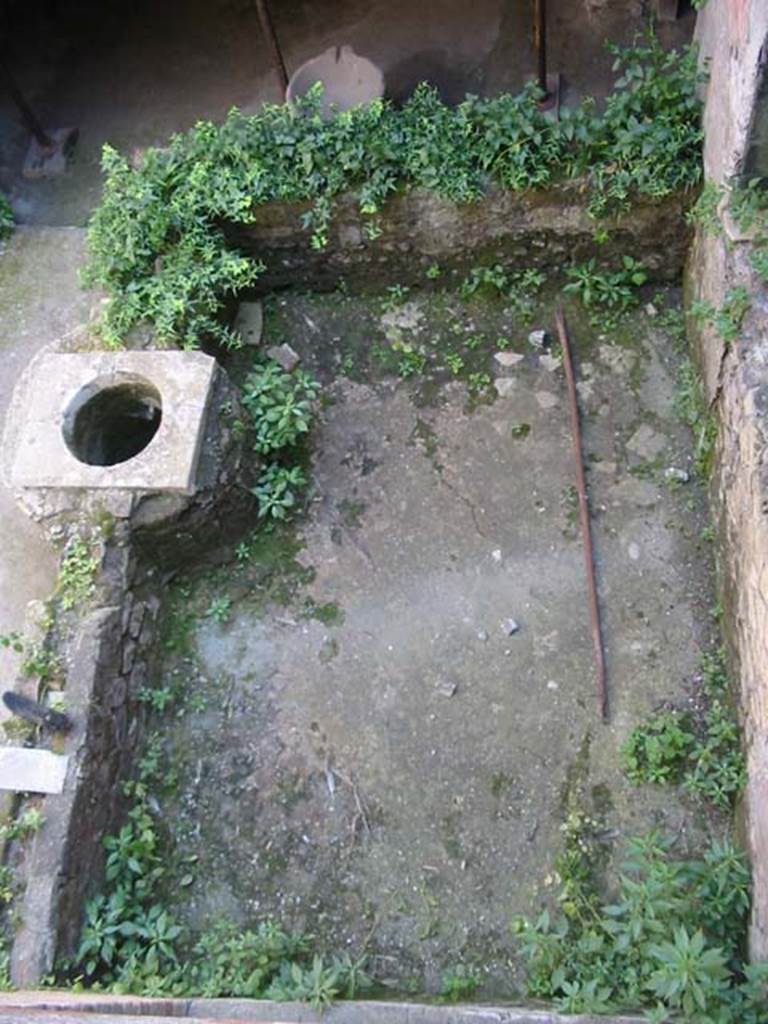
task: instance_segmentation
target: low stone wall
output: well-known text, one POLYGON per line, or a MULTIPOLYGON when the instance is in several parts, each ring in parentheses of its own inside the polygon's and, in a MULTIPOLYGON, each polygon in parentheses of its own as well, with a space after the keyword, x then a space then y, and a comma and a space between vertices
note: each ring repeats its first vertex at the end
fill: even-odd
POLYGON ((253 225, 224 227, 230 242, 263 261, 266 268, 255 289, 261 294, 289 284, 331 289, 342 279, 353 288, 400 284, 426 283, 425 270, 437 262, 443 270, 464 275, 470 267, 500 262, 513 269, 539 268, 554 272, 562 271, 564 264, 595 258, 600 266, 616 269, 625 253, 641 260, 655 281, 674 281, 680 278, 690 237, 683 218, 692 196, 678 194, 661 201, 640 198, 626 215, 597 222, 588 215, 589 196, 585 180, 575 180, 541 192, 514 192, 495 187, 476 202, 458 204, 425 190, 413 189, 393 195, 376 218, 361 216, 357 193, 345 193, 334 200, 327 247, 319 251, 311 248, 311 232, 302 227, 302 216, 310 208, 308 204, 269 204, 259 208, 253 225), (366 238, 365 227, 377 222, 382 232, 374 241, 366 238), (594 236, 599 228, 608 232, 607 240, 599 243, 594 236))
POLYGON ((148 664, 159 599, 136 597, 129 584, 136 575, 136 565, 125 546, 109 545, 104 561, 113 563, 101 577, 111 582, 103 598, 109 602, 85 615, 67 646, 68 664, 66 691, 67 709, 75 727, 65 743, 70 765, 63 794, 45 805, 46 826, 35 839, 26 864, 26 886, 20 916, 20 927, 13 942, 11 971, 14 984, 20 987, 34 986, 51 971, 56 956, 76 950, 86 896, 92 895, 104 872, 103 836, 119 820, 124 807, 121 782, 130 776, 143 731, 137 693, 148 681, 148 664))
POLYGON ((244 440, 218 412, 227 406, 236 420, 239 411, 238 396, 223 371, 216 371, 207 419, 193 495, 111 490, 28 489, 19 494, 23 506, 59 544, 72 533, 90 537, 100 545, 100 565, 96 577, 96 595, 87 610, 58 611, 55 628, 66 677, 64 693, 73 728, 63 743, 69 761, 63 794, 44 802, 45 827, 33 838, 22 864, 25 888, 16 905, 20 922, 12 947, 11 976, 16 987, 33 987, 52 971, 55 961, 76 954, 86 901, 100 889, 104 875, 104 837, 118 829, 127 807, 121 783, 135 775, 135 760, 143 739, 145 711, 138 692, 154 683, 152 658, 162 583, 179 565, 201 560, 211 548, 231 542, 256 520, 256 501, 248 491, 259 464, 252 454, 244 460, 244 440))
POLYGON ((695 329, 694 341, 705 384, 706 395, 720 422, 712 489, 714 511, 719 530, 719 574, 725 612, 725 625, 740 692, 741 712, 748 776, 743 808, 745 835, 753 872, 753 897, 749 948, 753 961, 768 960, 768 296, 749 268, 746 245, 728 243, 724 237, 697 235, 685 277, 689 301, 700 298, 720 307, 724 293, 733 286, 746 286, 755 297, 738 339, 728 350, 711 327, 695 329))

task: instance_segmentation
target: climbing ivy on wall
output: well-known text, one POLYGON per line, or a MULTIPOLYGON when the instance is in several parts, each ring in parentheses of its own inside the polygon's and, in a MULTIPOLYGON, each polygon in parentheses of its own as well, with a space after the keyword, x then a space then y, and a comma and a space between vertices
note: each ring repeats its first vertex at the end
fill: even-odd
POLYGON ((84 279, 111 295, 102 329, 106 343, 118 346, 135 323, 150 321, 160 340, 193 348, 207 337, 229 346, 237 340, 219 319, 226 297, 252 285, 264 267, 228 248, 221 225, 252 223, 261 204, 274 201, 311 203, 304 220, 313 248, 325 246, 334 195, 357 188, 362 214, 369 218, 369 239, 377 236, 376 217, 389 196, 404 187, 425 187, 457 203, 477 200, 491 183, 513 190, 544 189, 559 181, 585 175, 590 192, 590 212, 596 217, 628 207, 635 195, 662 197, 697 184, 701 176, 697 54, 691 49, 666 53, 651 35, 640 46, 613 51, 618 79, 601 112, 590 98, 574 109, 563 109, 559 123, 539 111, 536 88, 488 99, 470 97, 455 108, 444 105, 432 87, 422 84, 400 110, 383 101, 322 121, 317 90, 296 107, 268 106, 252 117, 233 110, 222 125, 202 122, 161 149, 149 150, 137 169, 111 147, 104 148, 105 187, 102 204, 94 214, 89 233, 91 260, 84 279))

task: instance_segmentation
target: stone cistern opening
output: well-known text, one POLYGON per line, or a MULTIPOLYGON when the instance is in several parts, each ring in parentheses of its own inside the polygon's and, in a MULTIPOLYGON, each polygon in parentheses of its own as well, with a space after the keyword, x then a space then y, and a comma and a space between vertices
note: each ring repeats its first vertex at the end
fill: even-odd
POLYGON ((64 415, 63 437, 71 453, 82 463, 98 466, 109 466, 127 462, 145 449, 156 434, 162 419, 162 399, 159 391, 150 381, 137 376, 122 376, 98 379, 84 386, 70 403, 64 415))

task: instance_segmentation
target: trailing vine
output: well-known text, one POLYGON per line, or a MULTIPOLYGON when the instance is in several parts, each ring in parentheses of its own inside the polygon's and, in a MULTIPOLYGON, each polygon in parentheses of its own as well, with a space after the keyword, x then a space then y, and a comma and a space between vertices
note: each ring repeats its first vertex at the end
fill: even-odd
POLYGON ((313 248, 325 247, 335 195, 356 188, 370 241, 379 233, 377 216, 392 193, 410 187, 424 187, 458 203, 477 201, 492 183, 516 191, 547 188, 559 181, 585 176, 590 194, 590 212, 596 217, 627 208, 637 195, 659 198, 697 185, 701 175, 700 103, 695 90, 700 77, 695 50, 665 52, 652 35, 641 46, 613 51, 619 78, 601 113, 590 98, 574 109, 563 109, 559 123, 540 111, 534 85, 515 96, 469 97, 455 108, 444 105, 433 88, 422 84, 400 110, 383 101, 343 113, 326 123, 320 115, 320 95, 317 89, 295 106, 267 106, 253 117, 234 110, 220 126, 203 121, 162 149, 149 149, 137 169, 110 146, 103 149, 104 197, 91 222, 89 236, 91 259, 84 281, 105 289, 111 298, 101 330, 106 343, 118 347, 135 324, 150 321, 160 342, 193 347, 208 339, 234 346, 238 340, 220 318, 226 298, 253 285, 264 267, 227 247, 223 225, 253 223, 260 205, 274 201, 311 203, 303 219, 313 248))

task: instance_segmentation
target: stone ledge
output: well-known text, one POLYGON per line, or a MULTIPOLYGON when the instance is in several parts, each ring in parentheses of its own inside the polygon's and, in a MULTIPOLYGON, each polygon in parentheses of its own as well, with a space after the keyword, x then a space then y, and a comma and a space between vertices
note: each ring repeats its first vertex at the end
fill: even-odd
POLYGON ((243 999, 168 999, 82 994, 48 991, 0 994, 0 1020, 22 1021, 37 1013, 60 1015, 41 1019, 68 1021, 81 1020, 95 1024, 99 1021, 142 1022, 182 1019, 250 1024, 368 1024, 637 1024, 646 1018, 634 1016, 563 1015, 544 1008, 489 1006, 450 1006, 386 1001, 350 1001, 337 1003, 321 1014, 305 1004, 243 999))
POLYGON ((37 362, 26 384, 23 402, 14 401, 17 416, 23 411, 24 423, 17 426, 16 452, 11 471, 11 485, 20 488, 55 488, 120 489, 160 492, 190 493, 193 489, 208 403, 216 368, 215 360, 203 353, 122 351, 115 353, 48 353, 37 362), (114 465, 93 465, 79 460, 68 447, 64 434, 68 414, 81 393, 90 398, 100 390, 132 381, 145 381, 159 393, 162 405, 162 419, 155 435, 143 451, 114 465))

